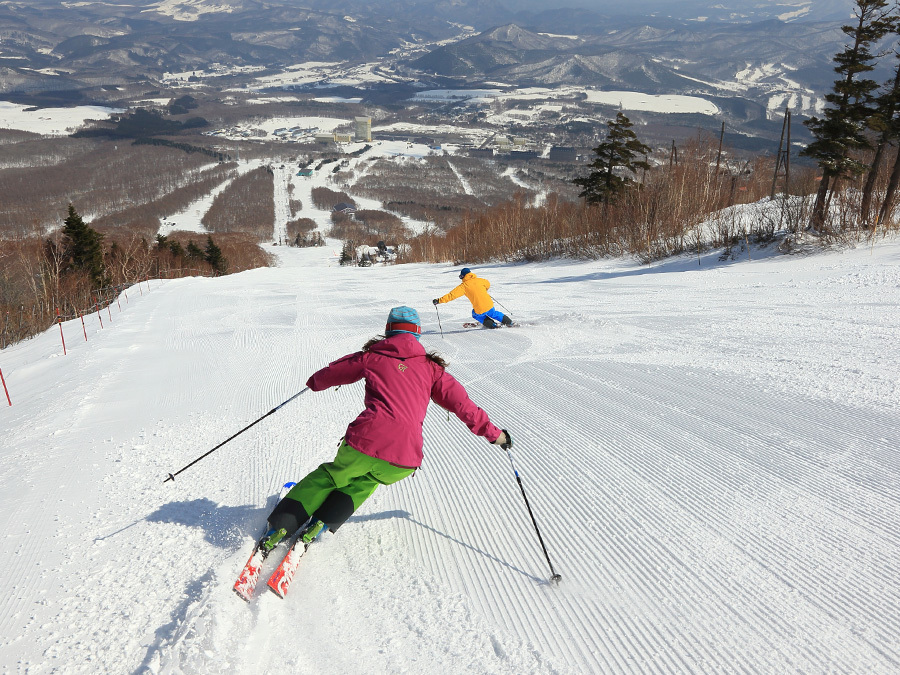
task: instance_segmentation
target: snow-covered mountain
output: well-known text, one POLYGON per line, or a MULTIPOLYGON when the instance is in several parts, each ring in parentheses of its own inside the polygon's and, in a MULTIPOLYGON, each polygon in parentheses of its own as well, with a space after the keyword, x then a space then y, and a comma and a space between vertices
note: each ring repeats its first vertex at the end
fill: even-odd
POLYGON ((816 21, 837 21, 844 22, 852 15, 854 0, 721 0, 717 1, 703 0, 633 0, 627 3, 622 3, 615 0, 564 0, 554 3, 538 0, 519 0, 517 4, 521 9, 538 12, 552 11, 561 7, 585 8, 613 16, 654 16, 701 22, 715 22, 743 23, 776 19, 787 22, 816 21))
POLYGON ((303 62, 378 62, 387 67, 403 69, 410 81, 442 75, 474 82, 487 79, 514 85, 574 85, 627 88, 648 93, 723 95, 739 72, 751 68, 778 70, 770 87, 740 88, 740 93, 766 108, 773 93, 815 101, 831 86, 834 75, 831 57, 841 49, 845 36, 839 28, 849 15, 845 0, 812 5, 808 2, 729 4, 667 3, 665 12, 648 3, 613 7, 607 3, 579 9, 549 6, 536 11, 508 7, 495 0, 457 0, 435 3, 414 0, 381 4, 351 0, 306 2, 301 8, 286 0, 137 0, 119 3, 67 3, 64 8, 41 0, 34 4, 0 2, 0 33, 9 35, 0 46, 0 93, 65 90, 120 84, 142 78, 161 78, 165 73, 204 70, 212 66, 276 69, 303 62), (709 16, 696 20, 701 9, 709 16))
POLYGON ((897 672, 900 592, 900 388, 900 244, 891 240, 853 250, 806 256, 773 256, 769 248, 724 264, 715 253, 647 266, 616 260, 472 266, 521 327, 496 331, 464 329, 470 310, 464 299, 432 309, 430 299, 456 286, 458 268, 440 264, 339 268, 334 249, 277 249, 281 266, 213 279, 152 280, 130 289, 102 315, 62 323, 66 355, 57 328, 0 352, 0 366, 13 406, 0 393, 0 564, 6 583, 0 603, 0 671, 35 673, 458 673, 897 672), (286 600, 267 593, 245 605, 230 590, 280 486, 330 459, 347 424, 361 410, 361 384, 302 396, 167 484, 163 479, 300 390, 312 372, 381 332, 389 309, 403 303, 420 309, 426 347, 441 351, 474 400, 513 435, 515 462, 561 584, 548 585, 549 571, 506 455, 433 406, 425 420, 425 465, 414 477, 378 491, 338 533, 310 551, 286 600))
MULTIPOLYGON (((793 108, 807 114, 814 114, 824 92, 830 89, 834 75, 832 59, 843 35, 837 24, 810 23, 794 24, 772 21, 752 24, 719 24, 704 26, 671 23, 639 24, 605 30, 597 34, 566 35, 539 33, 513 24, 502 26, 434 49, 409 64, 422 72, 462 78, 546 86, 575 84, 664 94, 678 92, 716 96, 739 96, 768 108, 779 107, 789 99, 793 108)), ((556 30, 571 30, 573 26, 557 26, 556 30)))
POLYGON ((814 21, 834 21, 847 22, 852 15, 854 4, 853 0, 730 0, 712 2, 708 0, 680 1, 676 3, 647 0, 646 5, 651 9, 661 14, 702 21, 749 22, 775 19, 787 22, 814 21))
POLYGON ((229 14, 244 8, 244 0, 162 0, 143 9, 142 13, 154 13, 172 18, 179 21, 195 21, 200 17, 207 14, 229 14))

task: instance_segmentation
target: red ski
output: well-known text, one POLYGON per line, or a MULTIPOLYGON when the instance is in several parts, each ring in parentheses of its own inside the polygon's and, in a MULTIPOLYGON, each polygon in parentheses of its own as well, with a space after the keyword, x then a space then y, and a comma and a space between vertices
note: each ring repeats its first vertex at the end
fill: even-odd
MULTIPOLYGON (((264 530, 261 536, 257 539, 252 552, 233 587, 236 594, 248 603, 252 598, 261 573, 262 566, 270 551, 261 548, 261 544, 268 531, 264 530)), ((288 482, 283 485, 278 499, 283 499, 296 482, 288 482)))
POLYGON ((252 599, 255 588, 259 579, 262 565, 269 552, 262 550, 257 542, 250 557, 244 567, 233 587, 236 594, 244 600, 249 602, 252 599))
POLYGON ((284 598, 299 566, 302 557, 311 545, 317 541, 322 534, 329 529, 323 523, 321 529, 313 532, 311 541, 305 541, 308 537, 306 531, 297 538, 292 544, 279 565, 270 577, 267 583, 270 590, 280 597, 284 598))
POLYGON ((279 565, 270 577, 267 583, 270 590, 280 597, 284 598, 299 566, 300 560, 308 548, 309 544, 305 544, 298 538, 288 551, 279 565))

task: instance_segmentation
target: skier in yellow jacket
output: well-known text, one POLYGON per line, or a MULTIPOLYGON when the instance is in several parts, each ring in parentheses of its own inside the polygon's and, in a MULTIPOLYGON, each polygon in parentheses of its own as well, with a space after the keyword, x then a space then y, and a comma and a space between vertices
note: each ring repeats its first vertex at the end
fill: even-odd
POLYGON ((490 282, 485 279, 479 278, 468 268, 462 268, 459 277, 462 281, 458 286, 445 295, 432 301, 434 305, 449 302, 458 298, 464 294, 472 304, 472 317, 487 328, 499 328, 501 324, 507 326, 513 325, 513 321, 495 308, 493 300, 487 292, 490 287, 490 282))

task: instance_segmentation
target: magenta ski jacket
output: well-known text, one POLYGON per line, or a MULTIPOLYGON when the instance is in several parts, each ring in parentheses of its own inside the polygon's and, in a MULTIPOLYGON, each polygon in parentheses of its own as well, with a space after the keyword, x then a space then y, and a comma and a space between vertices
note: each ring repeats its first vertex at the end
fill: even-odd
POLYGON ((470 399, 463 386, 442 367, 427 358, 425 349, 412 334, 401 333, 375 343, 367 351, 346 355, 313 374, 306 385, 315 392, 335 386, 353 383, 365 378, 365 409, 347 428, 345 439, 350 446, 363 453, 403 467, 416 468, 421 465, 423 457, 422 427, 429 401, 433 401, 456 415, 474 433, 492 442, 500 436, 501 429, 492 424, 487 414, 470 399))

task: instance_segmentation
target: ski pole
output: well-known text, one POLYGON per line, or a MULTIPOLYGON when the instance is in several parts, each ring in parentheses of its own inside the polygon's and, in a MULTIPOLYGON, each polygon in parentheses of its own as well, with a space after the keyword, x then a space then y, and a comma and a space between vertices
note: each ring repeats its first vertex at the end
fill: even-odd
POLYGON ((221 447, 226 444, 245 431, 249 429, 270 415, 274 413, 285 405, 310 389, 306 386, 305 388, 274 408, 267 413, 236 433, 187 465, 173 474, 170 472, 164 482, 173 481, 176 476, 200 461, 221 447))
POLYGON ((434 305, 436 311, 439 324, 439 326, 442 338, 444 338, 443 334, 442 327, 439 315, 439 312, 437 308, 437 304, 434 305))
POLYGON ((495 303, 499 305, 508 313, 509 313, 509 310, 498 300, 495 297, 491 296, 495 303))
POLYGON ((514 463, 511 451, 511 444, 506 444, 505 448, 511 463, 513 470, 535 530, 551 571, 551 577, 550 581, 558 583, 561 579, 561 575, 555 572, 546 547, 542 538, 535 518, 527 498, 521 478, 514 463))

